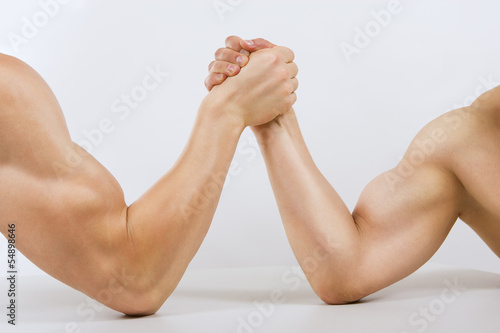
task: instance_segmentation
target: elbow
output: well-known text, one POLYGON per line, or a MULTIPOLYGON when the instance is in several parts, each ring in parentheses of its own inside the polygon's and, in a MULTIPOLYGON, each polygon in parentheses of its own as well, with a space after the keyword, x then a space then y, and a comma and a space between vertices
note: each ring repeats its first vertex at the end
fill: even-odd
POLYGON ((368 293, 364 292, 362 288, 356 283, 348 281, 335 281, 324 279, 311 283, 313 289, 320 299, 324 302, 329 305, 338 305, 347 304, 359 301, 359 300, 368 295, 368 293))
POLYGON ((145 301, 138 304, 133 308, 127 308, 126 310, 122 311, 121 312, 125 314, 125 315, 137 317, 147 316, 154 315, 161 307, 162 306, 154 302, 148 301, 150 300, 145 300, 145 301))
POLYGON ((103 276, 100 281, 109 281, 101 286, 99 290, 94 289, 93 298, 99 302, 114 310, 130 316, 147 316, 155 314, 162 306, 173 290, 170 285, 158 284, 158 280, 154 280, 152 274, 144 273, 139 274, 131 273, 133 269, 128 269, 122 268, 122 271, 116 270, 103 276))
POLYGON ((159 292, 152 290, 151 291, 139 292, 136 290, 126 290, 117 302, 110 307, 129 316, 147 316, 154 315, 161 307, 165 301, 159 292))
MULTIPOLYGON (((322 301, 330 305, 338 305, 356 302, 369 295, 372 288, 370 281, 363 277, 364 275, 357 265, 346 264, 346 262, 353 263, 359 263, 360 261, 357 251, 353 250, 348 253, 337 251, 341 258, 347 258, 346 261, 326 261, 315 270, 306 275, 313 290, 322 301)), ((326 258, 330 259, 334 257, 331 253, 326 258)))
POLYGON ((324 291, 316 291, 317 294, 321 300, 325 303, 329 305, 340 305, 352 303, 360 300, 363 297, 352 297, 346 296, 346 295, 343 290, 328 290, 324 291))

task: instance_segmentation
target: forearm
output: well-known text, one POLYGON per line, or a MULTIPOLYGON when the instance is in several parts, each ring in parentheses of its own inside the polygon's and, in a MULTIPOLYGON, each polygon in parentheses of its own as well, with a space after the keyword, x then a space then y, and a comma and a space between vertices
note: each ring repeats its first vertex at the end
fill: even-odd
POLYGON ((140 198, 129 207, 128 212, 129 232, 135 251, 147 260, 153 279, 169 280, 165 288, 173 290, 182 276, 187 266, 198 249, 208 230, 218 203, 223 184, 239 138, 244 126, 235 120, 222 114, 218 108, 223 106, 214 104, 206 98, 200 107, 191 136, 183 152, 173 168, 140 198))
POLYGON ((359 234, 355 223, 351 214, 343 201, 317 168, 308 151, 300 131, 295 115, 292 111, 281 117, 276 123, 264 130, 260 130, 256 132, 266 164, 269 176, 288 238, 295 254, 309 279, 321 278, 321 274, 329 274, 328 270, 318 270, 318 268, 337 267, 346 267, 347 263, 353 262, 353 256, 357 255, 359 240, 359 234))

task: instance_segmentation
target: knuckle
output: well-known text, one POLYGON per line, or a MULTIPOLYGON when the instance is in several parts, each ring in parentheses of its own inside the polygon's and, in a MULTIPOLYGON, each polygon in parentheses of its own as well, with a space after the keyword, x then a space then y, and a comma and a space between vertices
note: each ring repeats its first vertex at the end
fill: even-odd
POLYGON ((240 44, 241 38, 237 36, 229 36, 225 41, 225 46, 229 49, 238 52, 241 47, 240 44))
POLYGON ((221 48, 217 50, 215 56, 215 60, 226 62, 235 62, 235 51, 232 50, 227 48, 221 48))
POLYGON ((293 60, 295 56, 293 51, 289 48, 283 46, 279 47, 281 48, 282 52, 287 53, 291 58, 293 60))
POLYGON ((292 61, 295 59, 295 55, 293 51, 290 49, 286 47, 282 46, 277 46, 273 49, 275 49, 281 53, 282 54, 286 54, 286 58, 290 58, 291 62, 292 61))
POLYGON ((211 71, 215 63, 215 60, 211 62, 210 63, 208 66, 209 73, 211 71))
POLYGON ((271 58, 272 62, 277 64, 281 63, 281 59, 279 55, 277 53, 273 52, 269 53, 271 54, 270 60, 271 58))
POLYGON ((276 71, 277 78, 281 80, 289 79, 289 73, 288 69, 284 66, 279 66, 276 71))
POLYGON ((212 85, 211 82, 210 75, 206 77, 204 83, 205 86, 209 91, 212 85))
POLYGON ((289 84, 285 84, 285 86, 284 84, 280 90, 281 95, 287 97, 291 94, 292 91, 290 86, 289 84))
POLYGON ((210 70, 210 73, 216 73, 220 72, 220 68, 222 67, 221 65, 221 61, 215 60, 214 62, 213 60, 212 66, 210 70))
POLYGON ((232 36, 228 36, 225 40, 225 45, 229 47, 230 47, 231 43, 232 44, 239 39, 240 39, 240 38, 234 35, 230 35, 232 36))
POLYGON ((220 48, 218 49, 217 49, 214 55, 214 56, 216 60, 220 60, 223 56, 224 54, 225 48, 220 48))
POLYGON ((213 79, 214 85, 218 85, 225 81, 225 80, 227 77, 226 75, 222 74, 216 74, 213 79))
POLYGON ((212 87, 217 84, 217 79, 216 75, 212 74, 210 74, 205 80, 205 85, 206 85, 208 89, 208 87, 212 87))
POLYGON ((281 60, 278 54, 274 52, 264 52, 260 54, 264 62, 265 61, 267 64, 272 65, 276 65, 280 64, 281 60))

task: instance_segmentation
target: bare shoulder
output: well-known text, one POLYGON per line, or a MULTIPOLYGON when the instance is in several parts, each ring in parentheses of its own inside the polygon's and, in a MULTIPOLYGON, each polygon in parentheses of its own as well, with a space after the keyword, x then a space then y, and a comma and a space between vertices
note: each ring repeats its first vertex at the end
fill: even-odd
POLYGON ((424 211, 429 211, 431 206, 438 210, 445 206, 450 215, 443 220, 452 221, 458 217, 461 205, 466 195, 457 173, 457 163, 464 165, 462 155, 463 151, 471 150, 471 141, 474 136, 471 124, 474 122, 471 108, 464 108, 451 111, 431 121, 417 133, 397 166, 376 178, 365 188, 356 208, 355 212, 367 219, 369 215, 378 214, 370 219, 374 221, 388 221, 390 225, 395 220, 403 220, 410 221, 409 216, 417 216, 424 211))
POLYGON ((9 68, 12 68, 16 66, 28 66, 24 62, 19 59, 15 57, 0 53, 0 70, 3 71, 9 68))
MULTIPOLYGON (((15 100, 22 91, 20 88, 20 80, 27 75, 26 74, 28 65, 16 58, 0 53, 0 110, 4 110, 8 109, 8 105, 17 102, 15 100)), ((5 117, 5 112, 2 113, 5 117)))
POLYGON ((28 83, 26 80, 40 80, 41 78, 30 66, 21 60, 17 58, 7 55, 0 53, 0 93, 13 92, 13 88, 16 88, 20 82, 28 83))
POLYGON ((476 107, 483 110, 488 110, 492 112, 496 112, 496 117, 500 119, 500 86, 498 86, 484 93, 477 98, 472 105, 472 107, 476 107))
POLYGON ((466 165, 472 156, 481 151, 496 155, 499 149, 497 143, 500 139, 500 87, 496 87, 477 98, 471 106, 461 108, 450 111, 431 121, 417 134, 408 149, 402 162, 412 169, 423 164, 444 168, 456 174, 460 173, 456 166, 466 165))
MULTIPOLYGON (((111 198, 117 202, 110 206, 122 208, 123 204, 123 193, 115 178, 96 160, 82 148, 72 142, 63 114, 55 95, 39 74, 27 64, 16 58, 0 54, 0 179, 2 186, 0 194, 7 199, 0 203, 0 211, 12 220, 27 221, 29 216, 22 215, 41 209, 37 216, 41 221, 45 212, 49 213, 45 218, 48 222, 57 220, 49 214, 54 211, 65 212, 79 211, 71 216, 81 215, 85 217, 85 212, 91 211, 90 206, 94 207, 93 211, 105 210, 111 198)), ((61 224, 67 223, 62 219, 61 224)))
POLYGON ((51 107, 59 108, 57 101, 50 88, 43 78, 39 75, 37 71, 20 59, 0 53, 0 110, 5 114, 6 109, 14 110, 12 106, 19 106, 20 103, 34 101, 43 102, 47 101, 51 107))
POLYGON ((450 170, 463 189, 463 194, 459 217, 471 227, 490 247, 500 257, 500 207, 498 203, 500 199, 500 175, 498 171, 500 163, 500 87, 496 87, 477 98, 471 106, 448 112, 431 123, 430 127, 443 133, 443 141, 437 158, 446 169, 450 170))
POLYGON ((0 53, 0 163, 7 161, 14 162, 26 162, 25 153, 29 151, 42 155, 51 155, 62 145, 67 146, 71 143, 65 120, 58 102, 51 89, 39 74, 27 64, 16 58, 0 53))
POLYGON ((431 128, 438 129, 443 135, 443 142, 446 154, 442 155, 446 164, 459 176, 467 171, 467 167, 477 163, 483 163, 488 162, 496 165, 500 165, 500 147, 497 142, 500 142, 500 87, 496 87, 478 97, 471 106, 466 107, 448 112, 435 120, 429 124, 431 128))

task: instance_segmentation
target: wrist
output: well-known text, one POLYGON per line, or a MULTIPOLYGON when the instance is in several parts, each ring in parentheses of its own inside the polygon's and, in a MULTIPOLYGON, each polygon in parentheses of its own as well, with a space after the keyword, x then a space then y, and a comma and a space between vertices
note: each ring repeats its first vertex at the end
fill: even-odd
POLYGON ((234 132, 241 134, 246 126, 245 122, 241 119, 235 115, 230 104, 224 99, 214 95, 208 94, 203 100, 200 106, 199 113, 198 111, 199 116, 215 125, 222 128, 234 130, 234 132))
POLYGON ((279 138, 293 138, 295 133, 298 129, 298 124, 293 108, 290 111, 277 117, 270 122, 266 124, 259 126, 253 126, 252 129, 257 139, 261 143, 265 143, 271 140, 275 140, 279 138))

